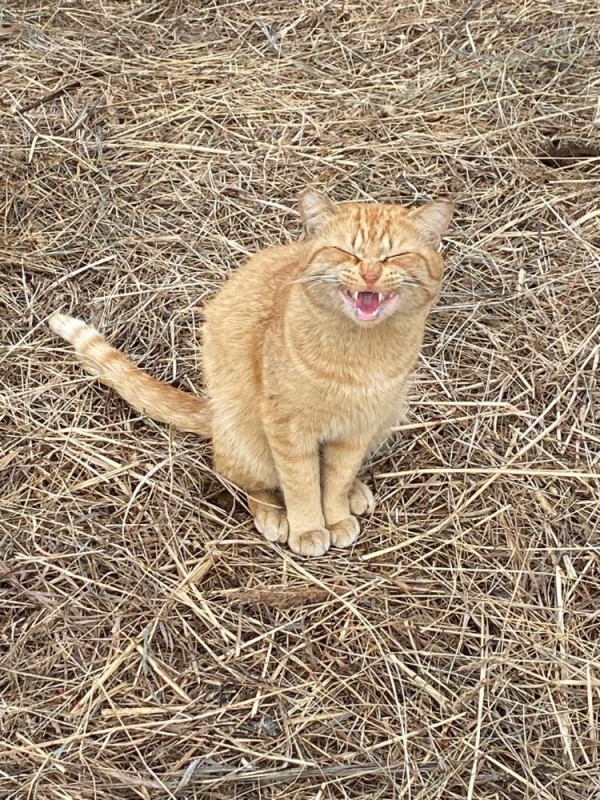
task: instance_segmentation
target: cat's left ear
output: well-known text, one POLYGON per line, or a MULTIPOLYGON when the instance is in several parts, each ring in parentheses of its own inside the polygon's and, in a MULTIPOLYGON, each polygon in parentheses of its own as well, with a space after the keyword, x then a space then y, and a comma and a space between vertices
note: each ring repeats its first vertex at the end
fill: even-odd
POLYGON ((306 231, 308 235, 318 235, 324 228, 329 220, 337 213, 338 209, 336 205, 325 194, 312 189, 306 189, 299 196, 298 204, 301 217, 306 231))
POLYGON ((430 246, 437 249, 446 230, 451 220, 454 209, 453 205, 444 201, 435 201, 426 204, 410 212, 408 216, 416 225, 420 232, 425 238, 430 246))

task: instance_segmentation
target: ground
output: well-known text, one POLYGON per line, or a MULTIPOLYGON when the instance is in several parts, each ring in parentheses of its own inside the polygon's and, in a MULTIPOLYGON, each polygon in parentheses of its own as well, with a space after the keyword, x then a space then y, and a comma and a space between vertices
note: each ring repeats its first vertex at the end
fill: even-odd
POLYGON ((599 477, 600 124, 597 9, 578 2, 377 2, 306 0, 299 2, 123 2, 15 0, 0 10, 0 126, 3 191, 0 239, 0 644, 0 797, 46 800, 182 797, 216 798, 574 800, 600 796, 599 477), (253 529, 243 500, 212 473, 209 445, 141 418, 111 393, 82 374, 68 347, 49 332, 46 319, 55 309, 83 316, 152 373, 181 387, 203 390, 197 339, 204 301, 249 252, 301 234, 294 198, 307 184, 328 190, 334 198, 414 203, 440 196, 455 201, 457 212, 446 246, 448 268, 443 295, 431 317, 411 396, 411 419, 366 467, 378 504, 354 550, 307 561, 263 540, 253 529))

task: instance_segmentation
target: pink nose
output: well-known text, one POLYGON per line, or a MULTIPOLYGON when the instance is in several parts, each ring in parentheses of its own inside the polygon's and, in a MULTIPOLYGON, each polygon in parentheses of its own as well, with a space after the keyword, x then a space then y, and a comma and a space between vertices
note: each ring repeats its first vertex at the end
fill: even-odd
POLYGON ((366 264, 361 269, 361 274, 367 284, 370 285, 374 284, 379 278, 381 275, 381 265, 377 264, 366 264))

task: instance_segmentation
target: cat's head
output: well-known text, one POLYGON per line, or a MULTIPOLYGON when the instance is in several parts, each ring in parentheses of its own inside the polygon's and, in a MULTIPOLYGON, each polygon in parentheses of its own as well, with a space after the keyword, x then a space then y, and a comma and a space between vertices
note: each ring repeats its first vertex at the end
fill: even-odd
POLYGON ((344 313, 360 325, 372 325, 396 314, 405 314, 430 305, 436 300, 441 287, 443 260, 438 250, 443 235, 450 221, 453 209, 450 203, 441 201, 431 202, 414 209, 391 205, 356 203, 336 205, 325 194, 309 189, 300 194, 299 206, 304 225, 311 242, 308 261, 300 279, 313 302, 344 313))

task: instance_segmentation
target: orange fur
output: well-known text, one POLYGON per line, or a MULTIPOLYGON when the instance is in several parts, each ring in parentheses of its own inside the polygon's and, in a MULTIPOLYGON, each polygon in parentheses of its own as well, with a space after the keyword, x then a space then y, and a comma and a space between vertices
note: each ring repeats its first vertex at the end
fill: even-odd
POLYGON ((196 397, 154 380, 108 344, 92 327, 59 313, 50 318, 51 328, 72 343, 87 369, 122 395, 136 409, 156 419, 212 438, 216 470, 246 491, 257 528, 270 540, 287 541, 292 551, 304 555, 322 555, 330 546, 349 547, 360 533, 356 515, 373 509, 373 495, 355 476, 366 454, 385 437, 403 413, 406 384, 421 347, 427 313, 439 294, 444 263, 437 249, 451 216, 451 206, 438 201, 414 210, 389 205, 347 204, 339 207, 319 192, 307 191, 300 197, 300 209, 308 235, 305 242, 264 250, 239 269, 207 305, 202 352, 208 399, 196 397))

